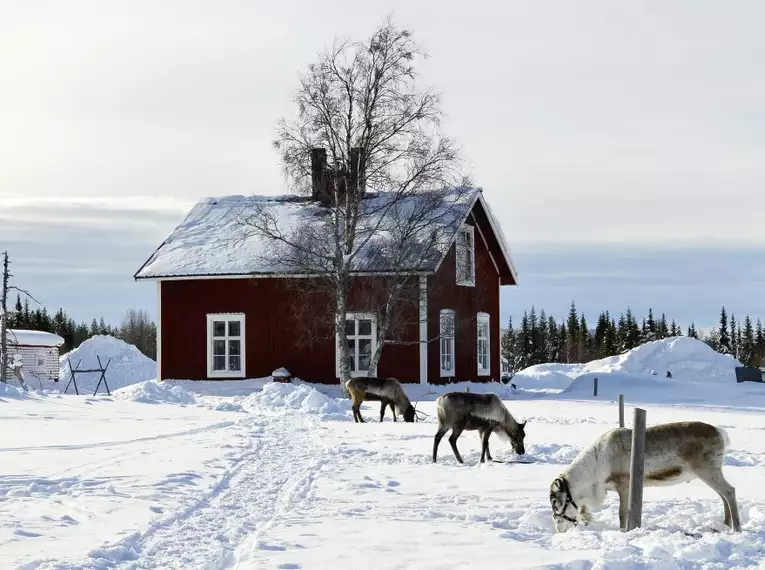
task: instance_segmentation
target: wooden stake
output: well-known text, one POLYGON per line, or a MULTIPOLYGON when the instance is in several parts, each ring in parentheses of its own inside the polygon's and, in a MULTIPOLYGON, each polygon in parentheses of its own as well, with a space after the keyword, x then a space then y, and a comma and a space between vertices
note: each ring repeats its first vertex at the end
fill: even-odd
POLYGON ((629 510, 627 520, 627 531, 640 527, 642 523, 642 509, 645 459, 645 442, 646 414, 645 410, 635 407, 634 421, 632 437, 630 477, 629 498, 629 510))
POLYGON ((625 425, 624 418, 624 399, 623 394, 618 394, 619 420, 619 427, 623 429, 625 425))

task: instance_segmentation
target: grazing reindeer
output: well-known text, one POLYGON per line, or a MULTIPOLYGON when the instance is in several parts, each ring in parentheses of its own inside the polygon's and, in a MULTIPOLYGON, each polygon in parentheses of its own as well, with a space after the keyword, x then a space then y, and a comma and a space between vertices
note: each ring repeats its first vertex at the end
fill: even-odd
MULTIPOLYGON (((723 501, 725 524, 737 531, 741 530, 735 490, 725 479, 722 472, 724 454, 731 441, 724 430, 705 423, 693 421, 657 425, 646 428, 644 486, 669 486, 699 478, 715 491, 723 501)), ((588 508, 602 505, 608 490, 617 492, 620 500, 619 515, 620 528, 626 529, 630 474, 632 429, 617 428, 607 432, 577 456, 568 469, 553 481, 550 488, 550 499, 556 531, 563 532, 578 524, 578 515, 585 522, 589 520, 588 508)))
POLYGON ((415 410, 400 383, 394 378, 357 377, 351 379, 346 383, 346 387, 350 393, 353 403, 353 411, 355 423, 365 422, 360 413, 360 406, 363 401, 381 401, 380 421, 382 423, 386 407, 390 406, 393 413, 394 423, 396 420, 396 409, 402 414, 405 422, 415 422, 415 410))
POLYGON ((516 454, 525 455, 524 443, 526 422, 518 423, 513 417, 496 394, 480 394, 464 392, 450 392, 437 398, 437 414, 439 426, 434 439, 433 462, 437 462, 437 451, 441 440, 447 431, 452 430, 449 441, 458 463, 464 463, 455 443, 464 430, 478 430, 482 443, 482 452, 480 462, 483 463, 485 455, 492 461, 488 446, 489 436, 495 431, 499 436, 509 438, 516 454))

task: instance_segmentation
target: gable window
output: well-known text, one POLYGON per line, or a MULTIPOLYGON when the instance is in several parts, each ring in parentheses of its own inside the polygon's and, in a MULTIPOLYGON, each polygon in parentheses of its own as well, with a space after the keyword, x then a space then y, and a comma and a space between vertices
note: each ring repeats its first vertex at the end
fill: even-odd
POLYGON ((475 258, 474 235, 474 228, 469 225, 463 225, 458 232, 456 244, 456 281, 458 285, 475 286, 475 258))
POLYGON ((207 366, 208 377, 215 378, 245 378, 245 315, 241 313, 207 314, 207 335, 208 343, 207 366))
POLYGON ((490 375, 490 315, 486 313, 478 313, 477 318, 477 363, 478 375, 490 375))
MULTIPOLYGON (((349 354, 349 368, 351 376, 367 376, 370 370, 372 357, 376 349, 376 320, 373 315, 360 313, 347 313, 345 329, 349 354)), ((338 376, 339 374, 339 358, 338 360, 338 376)), ((373 368, 372 375, 377 372, 373 368)))
POLYGON ((440 312, 440 377, 455 377, 455 311, 446 309, 440 312))

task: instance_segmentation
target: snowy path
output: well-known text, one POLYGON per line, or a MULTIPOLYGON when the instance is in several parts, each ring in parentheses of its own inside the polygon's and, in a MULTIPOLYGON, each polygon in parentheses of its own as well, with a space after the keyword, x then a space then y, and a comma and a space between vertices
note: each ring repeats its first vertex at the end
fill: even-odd
MULTIPOLYGON (((645 491, 644 528, 626 535, 617 530, 616 497, 611 495, 591 526, 563 535, 553 534, 547 497, 549 483, 589 441, 615 425, 614 404, 545 399, 508 402, 515 416, 528 420, 527 450, 533 464, 495 463, 478 466, 479 444, 476 433, 465 433, 458 442, 467 464, 458 466, 445 439, 436 466, 430 460, 434 424, 430 421, 415 424, 370 422, 362 425, 300 412, 217 412, 195 406, 151 405, 101 399, 88 402, 66 399, 4 403, 0 411, 2 422, 24 421, 29 437, 5 440, 1 454, 6 466, 0 480, 0 566, 27 570, 124 569, 225 569, 229 570, 321 568, 617 568, 765 568, 765 500, 760 491, 765 475, 764 413, 717 408, 649 407, 649 423, 680 419, 698 419, 726 427, 733 441, 725 472, 738 491, 744 533, 721 532, 722 507, 714 492, 699 483, 645 491), (686 535, 684 531, 702 532, 701 539, 686 535)), ((498 460, 511 457, 507 445, 492 437, 492 453, 498 460)), ((364 409, 367 419, 375 418, 377 406, 364 409)), ((432 401, 419 406, 432 414, 432 401)))

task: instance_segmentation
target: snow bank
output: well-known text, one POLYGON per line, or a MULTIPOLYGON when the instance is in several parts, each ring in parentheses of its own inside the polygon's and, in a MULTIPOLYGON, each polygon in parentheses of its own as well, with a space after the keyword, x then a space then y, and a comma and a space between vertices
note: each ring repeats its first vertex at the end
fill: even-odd
POLYGON ((288 410, 314 414, 318 414, 327 419, 348 419, 348 413, 351 409, 351 403, 349 399, 331 398, 306 384, 297 385, 288 383, 276 383, 272 382, 265 385, 261 392, 252 394, 243 400, 242 405, 245 410, 252 411, 281 411, 288 410))
MULTIPOLYGON (((60 390, 64 390, 71 377, 67 359, 71 360, 72 367, 83 369, 91 369, 98 368, 97 355, 105 367, 110 358, 110 363, 106 372, 106 377, 110 390, 114 391, 120 388, 156 378, 156 363, 142 353, 134 346, 114 337, 106 335, 97 335, 85 341, 77 348, 65 354, 60 357, 60 390)), ((92 394, 98 384, 100 372, 77 374, 77 383, 80 394, 88 391, 92 394)), ((74 393, 74 389, 71 385, 67 393, 74 393)))
POLYGON ((585 365, 581 373, 612 372, 619 372, 648 375, 652 375, 654 371, 659 376, 665 376, 667 371, 671 372, 673 378, 707 382, 735 382, 735 368, 742 364, 732 356, 718 353, 705 343, 699 340, 687 337, 673 337, 667 339, 646 343, 624 354, 593 361, 585 365))
MULTIPOLYGON (((598 375, 602 379, 604 375, 613 373, 618 376, 606 382, 613 383, 628 381, 624 375, 644 376, 666 379, 667 370, 671 373, 673 380, 679 380, 697 382, 735 384, 735 368, 742 365, 732 356, 718 353, 702 341, 686 337, 672 337, 644 344, 623 354, 580 364, 566 364, 554 363, 537 365, 524 369, 517 374, 513 381, 520 389, 544 391, 563 391, 570 387, 574 391, 580 391, 571 381, 590 374, 588 382, 592 383, 592 375, 598 375)), ((661 382, 662 388, 669 384, 665 382, 661 382)), ((645 378, 640 380, 645 386, 645 378)))
POLYGON ((158 403, 167 403, 189 405, 197 403, 194 396, 179 386, 170 386, 156 380, 149 380, 118 389, 112 394, 116 399, 155 404, 158 403))
POLYGON ((29 398, 28 396, 23 390, 12 385, 6 383, 0 382, 0 398, 16 399, 16 400, 29 398))

